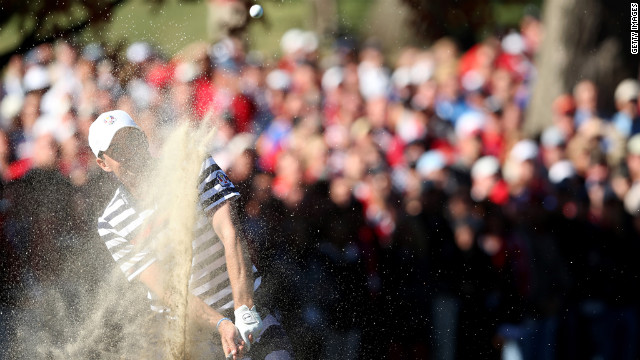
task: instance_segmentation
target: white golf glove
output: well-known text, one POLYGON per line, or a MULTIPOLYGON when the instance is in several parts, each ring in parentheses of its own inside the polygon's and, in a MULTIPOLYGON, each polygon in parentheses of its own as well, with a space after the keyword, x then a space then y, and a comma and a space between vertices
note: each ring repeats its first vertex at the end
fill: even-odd
POLYGON ((260 315, 257 313, 255 305, 250 310, 246 305, 242 305, 234 311, 235 317, 235 324, 242 338, 245 342, 247 347, 247 351, 251 350, 250 349, 250 342, 248 338, 249 333, 253 335, 253 340, 256 340, 262 328, 262 321, 260 315))

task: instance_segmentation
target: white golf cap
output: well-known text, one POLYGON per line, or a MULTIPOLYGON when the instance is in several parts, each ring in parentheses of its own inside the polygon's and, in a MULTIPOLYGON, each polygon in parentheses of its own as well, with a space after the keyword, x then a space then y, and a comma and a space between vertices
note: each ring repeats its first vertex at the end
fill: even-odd
POLYGON ((626 79, 620 82, 617 86, 614 93, 614 100, 622 102, 627 102, 632 101, 638 98, 638 95, 640 91, 640 84, 637 80, 629 78, 631 79, 626 79))
POLYGON ((568 160, 561 160, 553 164, 549 169, 548 176, 550 181, 554 184, 558 184, 565 180, 565 179, 569 179, 575 176, 576 172, 575 168, 572 163, 568 160))
POLYGON ((266 77, 266 82, 268 87, 274 90, 286 90, 291 84, 291 77, 288 73, 284 71, 279 69, 275 69, 269 73, 266 77))
POLYGON ((332 90, 338 87, 344 80, 344 72, 342 68, 338 66, 334 66, 326 70, 322 77, 321 83, 323 90, 328 91, 332 90))
POLYGON ((91 124, 88 137, 89 145, 96 158, 100 151, 106 151, 109 147, 114 136, 119 129, 130 127, 140 129, 140 128, 125 111, 119 110, 114 110, 100 114, 95 121, 91 124))
POLYGON ((429 150, 421 155, 416 164, 416 169, 422 177, 426 178, 434 172, 444 169, 446 165, 446 159, 442 152, 438 150, 429 150))
POLYGON ((456 122, 455 127, 455 133, 458 138, 465 138, 470 137, 476 135, 482 131, 486 122, 485 115, 477 111, 469 111, 464 113, 460 116, 456 122))
POLYGON ((628 154, 636 155, 640 155, 640 134, 636 134, 629 138, 629 139, 627 143, 627 150, 628 154))
POLYGON ((305 40, 304 31, 294 28, 286 31, 281 38, 280 44, 281 48, 285 53, 290 54, 295 52, 304 48, 304 42, 305 40))
POLYGON ((551 148, 566 145, 566 136, 557 126, 553 125, 546 128, 542 133, 540 141, 543 147, 547 148, 551 148))
POLYGON ((127 60, 133 63, 140 63, 146 60, 151 56, 152 52, 152 48, 148 43, 140 41, 141 42, 135 42, 128 47, 126 51, 126 56, 127 60))
POLYGON ((471 175, 472 179, 477 179, 495 175, 499 174, 500 168, 500 162, 496 157, 489 155, 480 158, 474 163, 471 169, 471 175))
POLYGON ((524 39, 521 35, 516 32, 512 32, 504 37, 501 43, 502 48, 506 53, 514 55, 522 54, 526 48, 526 45, 524 39))
POLYGON ((26 72, 23 79, 23 83, 25 92, 41 90, 45 89, 51 85, 49 74, 46 68, 42 66, 31 66, 26 72))
POLYGON ((628 192, 624 195, 624 207, 627 212, 635 217, 640 216, 640 184, 636 183, 636 184, 632 185, 628 192))
POLYGON ((515 160, 521 162, 529 160, 535 160, 538 155, 538 147, 536 143, 532 140, 528 139, 524 139, 515 144, 512 149, 510 153, 510 157, 515 160))

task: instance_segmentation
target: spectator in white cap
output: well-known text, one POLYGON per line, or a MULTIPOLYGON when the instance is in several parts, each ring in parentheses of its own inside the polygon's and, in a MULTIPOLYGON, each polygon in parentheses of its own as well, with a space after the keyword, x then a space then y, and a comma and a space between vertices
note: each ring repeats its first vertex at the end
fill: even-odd
POLYGON ((549 169, 548 174, 549 180, 552 184, 557 185, 562 183, 562 182, 572 178, 576 175, 575 169, 572 163, 568 160, 560 160, 552 165, 549 169))
POLYGON ((468 172, 473 164, 482 154, 482 141, 481 136, 486 119, 484 114, 476 111, 469 111, 460 116, 455 125, 456 147, 457 157, 454 166, 468 172))
POLYGON ((634 225, 638 231, 640 228, 640 184, 634 184, 627 193, 624 198, 624 208, 629 214, 633 216, 634 220, 634 225))
POLYGON ((640 182, 640 134, 636 134, 629 139, 627 143, 627 148, 626 163, 631 183, 635 184, 640 182))
POLYGON ((471 169, 471 173, 472 185, 470 193, 472 199, 478 202, 488 200, 498 205, 504 205, 508 199, 508 188, 506 184, 500 177, 500 164, 498 159, 493 156, 484 156, 477 160, 471 169))
POLYGON ((640 88, 639 82, 634 79, 625 79, 617 85, 614 95, 615 104, 618 111, 612 118, 611 121, 616 129, 624 136, 627 137, 640 132, 640 120, 638 117, 638 106, 637 101, 640 88))
POLYGON ((538 153, 539 153, 537 144, 532 140, 528 139, 524 139, 515 144, 511 150, 509 156, 510 158, 520 162, 529 161, 535 161, 538 157, 538 153))
MULTIPOLYGON (((135 106, 135 110, 139 111, 146 110, 151 104, 156 95, 154 89, 146 80, 148 74, 153 64, 153 60, 156 59, 154 51, 152 47, 149 43, 142 41, 138 41, 131 44, 126 51, 126 62, 124 67, 120 72, 120 79, 125 85, 127 94, 135 106)), ((119 104, 117 105, 122 108, 119 104)))
POLYGON ((22 83, 24 68, 23 59, 21 55, 12 55, 5 67, 1 82, 1 85, 6 94, 11 94, 23 96, 23 88, 22 83))
POLYGON ((446 158, 442 152, 438 150, 429 150, 421 155, 416 164, 416 170, 422 179, 422 180, 441 188, 447 179, 447 174, 445 168, 447 164, 446 158))
POLYGON ((383 63, 383 54, 379 47, 374 42, 366 45, 360 54, 361 61, 358 67, 358 75, 360 92, 365 100, 382 96, 385 96, 389 93, 391 84, 388 72, 383 63))
POLYGON ((151 56, 152 50, 149 44, 145 42, 134 42, 127 48, 126 55, 127 60, 134 63, 141 63, 147 60, 151 56))
POLYGON ((49 74, 46 68, 38 65, 34 65, 29 68, 26 72, 23 79, 23 87, 25 93, 34 92, 38 92, 43 93, 51 86, 51 82, 49 74))
POLYGON ((532 140, 528 139, 524 139, 515 144, 511 150, 503 168, 503 175, 508 184, 512 195, 517 196, 524 194, 534 186, 538 175, 538 162, 539 150, 537 144, 532 140))
POLYGON ((565 158, 566 142, 566 135, 557 127, 552 125, 544 130, 540 138, 541 148, 541 159, 544 165, 547 169, 549 168, 559 161, 565 158))
POLYGON ((0 102, 0 128, 5 130, 11 127, 15 119, 19 114, 23 105, 24 100, 22 95, 11 93, 4 96, 0 102))

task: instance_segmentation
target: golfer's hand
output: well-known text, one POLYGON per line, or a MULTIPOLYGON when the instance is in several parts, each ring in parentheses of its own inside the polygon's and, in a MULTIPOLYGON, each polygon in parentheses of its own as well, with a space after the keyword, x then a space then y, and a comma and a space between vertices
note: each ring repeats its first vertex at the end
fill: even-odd
POLYGON ((254 305, 250 310, 246 305, 243 305, 235 310, 235 324, 240 334, 246 345, 248 351, 250 350, 251 344, 258 336, 263 327, 261 318, 254 305))
POLYGON ((232 359, 237 360, 242 358, 246 350, 245 346, 245 342, 241 339, 237 329, 235 325, 230 321, 222 321, 218 329, 220 335, 224 353, 227 359, 232 359))

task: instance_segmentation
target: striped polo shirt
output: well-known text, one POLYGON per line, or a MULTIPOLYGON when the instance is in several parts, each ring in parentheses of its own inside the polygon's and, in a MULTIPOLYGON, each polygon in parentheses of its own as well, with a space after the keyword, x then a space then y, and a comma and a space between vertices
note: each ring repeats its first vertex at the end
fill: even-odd
MULTIPOLYGON (((192 259, 189 286, 191 292, 213 308, 220 311, 233 308, 232 292, 227 269, 223 244, 213 230, 211 218, 218 206, 240 195, 226 175, 210 155, 203 163, 199 175, 198 198, 198 219, 195 225, 192 243, 192 259)), ((150 246, 135 247, 132 242, 142 229, 141 225, 154 213, 155 209, 136 209, 134 197, 121 185, 98 221, 98 232, 117 265, 123 272, 129 281, 136 279, 140 273, 159 259, 150 246)), ((161 312, 166 310, 156 295, 148 292, 152 310, 161 312)), ((260 285, 260 278, 256 277, 254 284, 254 290, 260 285)), ((253 267, 254 274, 258 271, 253 267)))

